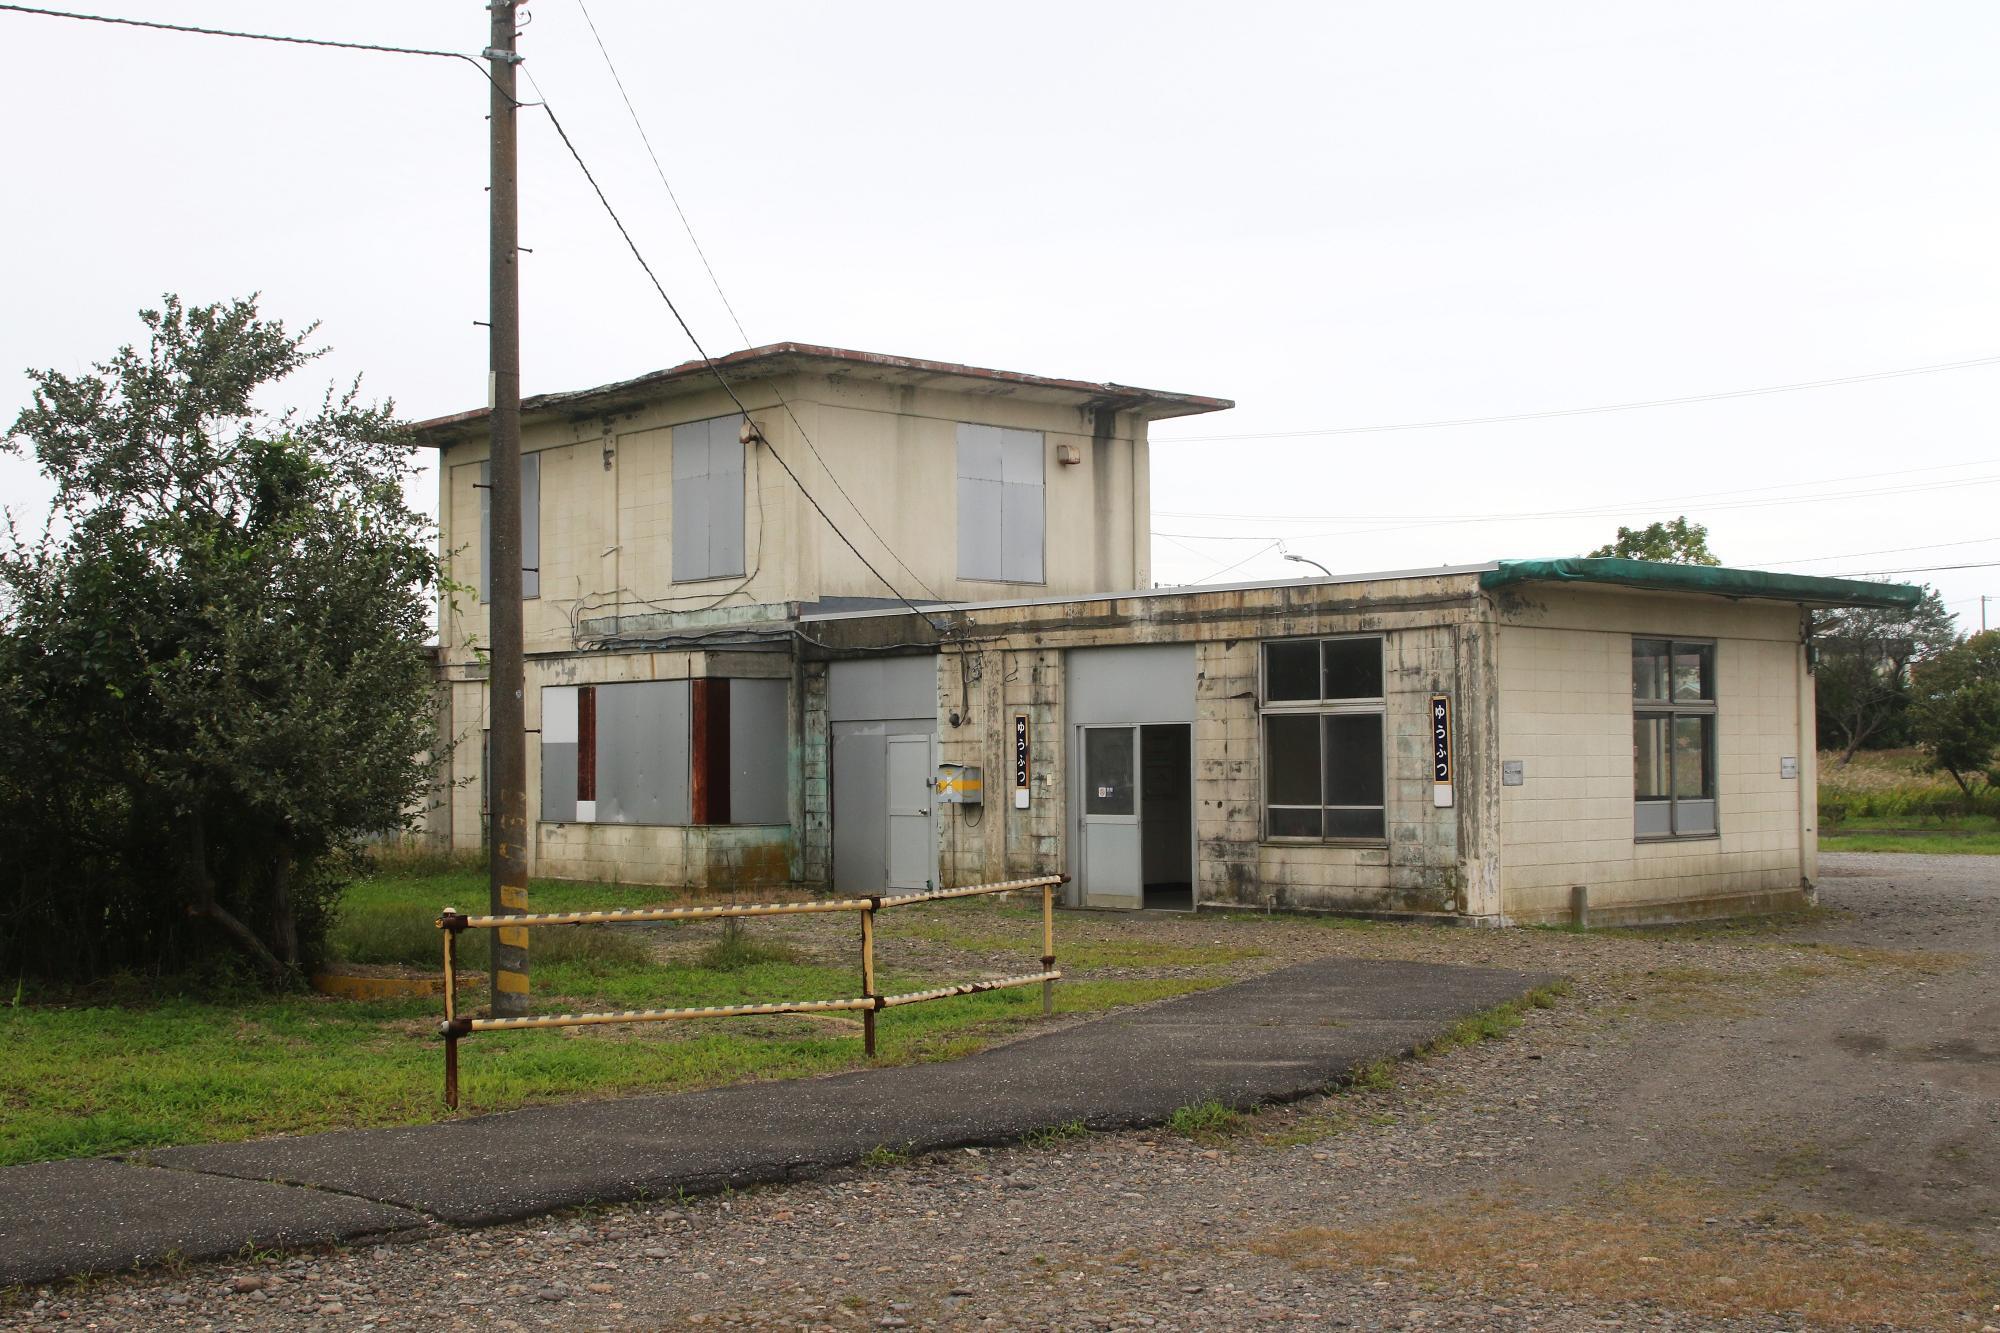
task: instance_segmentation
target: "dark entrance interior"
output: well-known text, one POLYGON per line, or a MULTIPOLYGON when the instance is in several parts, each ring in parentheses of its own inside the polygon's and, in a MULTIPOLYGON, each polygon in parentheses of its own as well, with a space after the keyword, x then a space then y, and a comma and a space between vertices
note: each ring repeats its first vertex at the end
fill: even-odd
POLYGON ((1141 838, 1141 873, 1145 909, 1193 910, 1193 854, 1191 725, 1183 723, 1140 726, 1141 838))

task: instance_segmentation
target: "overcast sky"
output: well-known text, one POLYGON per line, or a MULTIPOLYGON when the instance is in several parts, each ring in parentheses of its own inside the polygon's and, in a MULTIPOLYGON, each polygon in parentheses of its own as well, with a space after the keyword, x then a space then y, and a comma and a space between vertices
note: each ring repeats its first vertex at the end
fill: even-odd
MULTIPOLYGON (((1687 512, 1728 563, 1830 574, 2000 561, 2000 365, 1644 410, 1394 432, 1193 440, 1526 413, 1755 388, 2000 356, 2000 7, 1989 3, 1339 4, 706 5, 587 0, 677 192, 752 342, 790 339, 1235 398, 1236 411, 1157 427, 1153 478, 1156 579, 1233 581, 1295 574, 1273 542, 1343 572, 1582 552, 1629 524, 1687 512)), ((80 371, 138 333, 134 311, 170 290, 195 303, 261 291, 268 314, 321 324, 332 354, 305 385, 353 374, 418 418, 484 403, 486 83, 460 62, 274 46, 0 13, 5 320, 0 320, 0 417, 24 405, 28 365, 80 371)), ((524 379, 528 393, 596 384, 684 360, 691 353, 539 112, 522 120, 524 379)), ((712 353, 742 345, 648 162, 575 0, 535 0, 521 46, 533 74, 712 353)), ((477 53, 487 36, 480 3, 74 0, 94 12, 477 53)), ((1971 628, 2000 568, 1924 571, 1971 628)), ((0 500, 33 519, 47 494, 25 462, 0 459, 0 500)))

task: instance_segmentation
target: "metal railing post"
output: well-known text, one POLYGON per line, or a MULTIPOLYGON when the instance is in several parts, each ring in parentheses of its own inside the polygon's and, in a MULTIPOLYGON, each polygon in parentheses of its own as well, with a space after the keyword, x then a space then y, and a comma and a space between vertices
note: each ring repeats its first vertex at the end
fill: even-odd
MULTIPOLYGON (((1044 952, 1041 960, 1043 972, 1053 972, 1055 963, 1054 948, 1053 897, 1055 885, 1046 883, 1042 887, 1043 940, 1044 952)), ((1042 984, 1042 1008, 1044 1017, 1053 1016, 1053 979, 1045 979, 1042 984)))
POLYGON ((865 1054, 872 1059, 877 1054, 877 1017, 881 998, 877 989, 874 950, 874 921, 875 905, 879 900, 871 897, 869 906, 861 911, 862 984, 864 997, 876 1003, 863 1012, 865 1054))

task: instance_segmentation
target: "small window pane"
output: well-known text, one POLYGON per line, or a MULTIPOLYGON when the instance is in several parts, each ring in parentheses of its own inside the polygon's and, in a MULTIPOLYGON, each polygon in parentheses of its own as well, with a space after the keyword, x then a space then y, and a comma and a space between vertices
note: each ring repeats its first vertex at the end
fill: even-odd
POLYGON ((1324 640, 1324 699, 1371 699, 1383 697, 1382 641, 1377 639, 1324 640))
POLYGON ((1712 688, 1713 645, 1675 644, 1672 659, 1672 676, 1673 698, 1677 700, 1712 700, 1714 696, 1712 688))
POLYGON ((1321 812, 1318 808, 1297 808, 1271 807, 1269 811, 1269 835, 1273 837, 1293 837, 1318 838, 1322 836, 1321 812))
POLYGON ((1325 715, 1325 803, 1331 806, 1380 806, 1383 802, 1384 779, 1382 746, 1383 720, 1381 714, 1325 715))
POLYGON ((1134 772, 1134 729, 1126 727, 1086 728, 1084 735, 1086 788, 1085 793, 1085 812, 1092 815, 1130 815, 1135 813, 1134 772))
POLYGON ((1712 719, 1705 716, 1683 716, 1675 716, 1673 723, 1673 795, 1683 798, 1698 798, 1713 795, 1710 777, 1710 736, 1712 719))
POLYGON ((1297 716, 1274 715, 1266 718, 1266 761, 1268 801, 1274 805, 1319 805, 1321 801, 1320 770, 1320 717, 1308 714, 1297 716))
POLYGON ((1712 800, 1684 800, 1675 802, 1676 825, 1675 832, 1681 835, 1708 835, 1717 832, 1716 813, 1716 802, 1712 800))
POLYGON ((1266 643, 1266 699, 1273 702, 1316 701, 1319 697, 1319 646, 1316 640, 1266 643))
POLYGON ((1638 802, 1635 808, 1635 835, 1642 837, 1663 837, 1672 833, 1672 803, 1664 800, 1638 802))
POLYGON ((1634 718, 1635 795, 1639 800, 1664 799, 1670 795, 1670 778, 1667 738, 1670 719, 1666 715, 1652 716, 1641 715, 1634 718))
POLYGON ((1633 643, 1633 689, 1635 700, 1662 701, 1667 700, 1667 671, 1669 656, 1669 645, 1666 641, 1635 639, 1633 643))
POLYGON ((1385 836, 1384 812, 1380 809, 1346 809, 1330 808, 1325 811, 1324 836, 1331 838, 1362 838, 1379 839, 1385 836))

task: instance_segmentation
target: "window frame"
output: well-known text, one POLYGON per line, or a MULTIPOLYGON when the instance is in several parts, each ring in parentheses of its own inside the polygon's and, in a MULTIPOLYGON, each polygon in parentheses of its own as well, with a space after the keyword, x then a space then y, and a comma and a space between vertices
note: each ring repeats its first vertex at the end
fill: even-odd
POLYGON ((1259 640, 1258 649, 1259 820, 1262 841, 1279 845, 1380 847, 1388 844, 1389 772, 1390 740, 1387 725, 1387 636, 1378 632, 1259 640), (1337 716, 1373 716, 1380 719, 1379 763, 1382 798, 1380 805, 1330 805, 1325 802, 1326 718, 1337 716), (1268 720, 1273 717, 1311 716, 1317 719, 1318 771, 1322 801, 1316 806, 1272 802, 1268 720), (1383 694, 1377 696, 1325 699, 1325 643, 1373 641, 1380 656, 1383 694), (1269 650, 1273 645, 1294 645, 1312 642, 1317 650, 1315 668, 1322 697, 1309 700, 1271 700, 1269 650), (1329 810, 1359 811, 1380 810, 1382 818, 1381 835, 1326 835, 1325 812, 1329 810), (1316 836, 1272 832, 1272 810, 1319 810, 1322 832, 1316 836))
POLYGON ((1713 638, 1686 637, 1634 633, 1628 661, 1637 662, 1640 644, 1664 644, 1666 655, 1666 699, 1640 699, 1636 679, 1631 685, 1634 740, 1632 785, 1634 842, 1645 843, 1711 840, 1721 837, 1719 738, 1719 642, 1713 638), (1640 797, 1638 790, 1639 751, 1636 731, 1641 721, 1664 720, 1667 729, 1665 796, 1640 797), (1686 798, 1678 794, 1678 769, 1673 734, 1683 718, 1699 720, 1704 731, 1703 764, 1703 793, 1686 798), (1673 661, 1681 648, 1705 649, 1708 657, 1703 699, 1673 699, 1673 661), (1642 831, 1639 821, 1641 808, 1665 806, 1668 818, 1666 831, 1642 831), (1710 813, 1706 826, 1683 831, 1682 805, 1708 805, 1710 813))
POLYGON ((750 445, 742 440, 743 413, 737 412, 672 424, 668 429, 669 456, 667 470, 669 530, 668 539, 669 582, 673 584, 695 584, 749 576, 749 553, 750 445), (714 502, 713 470, 688 475, 680 472, 682 432, 698 427, 705 429, 706 464, 712 462, 715 444, 714 433, 720 423, 728 423, 728 434, 738 449, 733 510, 714 502), (694 573, 681 561, 677 533, 684 535, 682 521, 693 516, 696 498, 682 487, 684 483, 700 478, 700 505, 705 532, 703 561, 694 573), (726 510, 733 516, 735 539, 735 570, 717 570, 715 557, 712 535, 715 515, 726 510))

